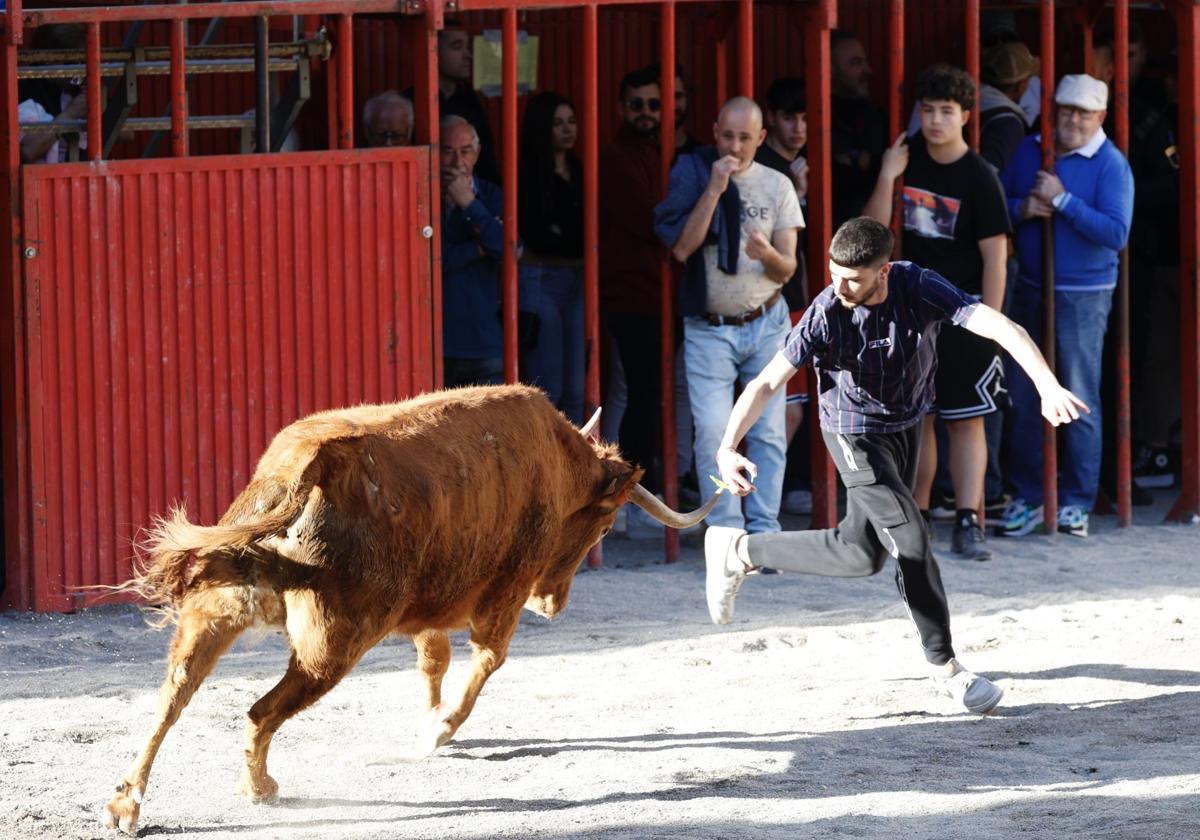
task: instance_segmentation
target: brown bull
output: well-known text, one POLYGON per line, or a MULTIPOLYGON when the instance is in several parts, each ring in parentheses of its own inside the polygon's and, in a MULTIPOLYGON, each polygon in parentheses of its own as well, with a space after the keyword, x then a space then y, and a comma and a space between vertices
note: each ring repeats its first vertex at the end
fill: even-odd
POLYGON ((283 722, 324 695, 380 640, 393 632, 413 637, 431 714, 420 741, 429 752, 448 741, 467 718, 486 680, 502 663, 523 606, 551 619, 566 606, 573 577, 586 551, 608 532, 621 505, 631 498, 668 525, 684 528, 701 520, 711 506, 684 517, 669 510, 637 484, 642 471, 621 459, 615 446, 592 442, 555 410, 540 391, 523 385, 435 392, 403 403, 324 412, 298 421, 279 432, 259 462, 254 477, 215 527, 191 525, 182 509, 155 529, 136 577, 122 588, 165 606, 166 617, 177 624, 152 735, 101 814, 105 824, 134 834, 152 762, 163 739, 201 682, 241 632, 256 623, 284 627, 292 651, 287 671, 277 685, 250 707, 246 724, 243 793, 256 800, 272 798, 278 790, 266 767, 268 744, 283 722), (469 627, 473 669, 458 702, 442 706, 441 685, 452 653, 446 631, 469 627))

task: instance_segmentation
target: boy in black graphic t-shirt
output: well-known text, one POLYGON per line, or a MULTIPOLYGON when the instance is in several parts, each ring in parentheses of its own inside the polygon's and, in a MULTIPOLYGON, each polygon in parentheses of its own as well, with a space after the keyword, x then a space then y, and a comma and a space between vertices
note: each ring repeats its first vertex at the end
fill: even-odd
MULTIPOLYGON (((994 309, 1002 309, 1005 279, 1006 237, 1012 231, 1002 189, 992 167, 968 147, 962 131, 975 105, 975 84, 963 70, 937 64, 923 71, 915 87, 921 118, 921 134, 905 145, 903 135, 885 152, 879 179, 864 213, 885 224, 890 223, 895 180, 902 175, 903 258, 935 271, 994 309)), ((950 324, 939 335, 935 411, 945 420, 950 446, 950 471, 958 509, 952 546, 956 556, 983 561, 991 556, 975 512, 981 507, 988 453, 983 418, 1003 408, 1007 400, 1001 359, 995 343, 950 324)), ((927 418, 915 496, 923 512, 927 511, 938 456, 931 417, 927 418)))

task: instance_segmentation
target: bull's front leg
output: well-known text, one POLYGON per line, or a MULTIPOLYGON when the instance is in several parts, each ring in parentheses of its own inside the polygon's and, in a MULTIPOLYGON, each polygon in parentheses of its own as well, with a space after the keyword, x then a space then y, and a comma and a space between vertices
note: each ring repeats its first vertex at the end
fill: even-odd
POLYGON ((432 711, 440 705, 443 678, 448 669, 451 658, 451 647, 448 634, 443 631, 430 629, 417 634, 412 639, 417 652, 417 666, 425 681, 427 693, 427 708, 432 711))
POLYGON ((486 681, 505 661, 509 642, 516 627, 519 616, 519 608, 502 615, 495 614, 478 618, 472 622, 470 641, 473 649, 470 674, 458 703, 454 706, 440 705, 432 709, 428 720, 418 737, 417 748, 420 754, 429 754, 450 741, 471 712, 486 681))

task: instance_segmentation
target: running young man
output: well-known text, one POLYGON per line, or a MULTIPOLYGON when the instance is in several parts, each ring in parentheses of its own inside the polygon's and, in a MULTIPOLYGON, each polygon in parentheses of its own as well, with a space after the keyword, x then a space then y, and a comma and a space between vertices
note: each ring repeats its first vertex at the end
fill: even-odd
POLYGON ((831 242, 829 268, 833 282, 818 295, 768 366, 748 384, 734 407, 716 458, 721 477, 738 496, 751 493, 758 467, 737 452, 737 446, 767 404, 803 364, 811 360, 817 372, 821 428, 826 444, 846 487, 847 513, 837 528, 749 535, 741 529, 713 526, 705 533, 706 595, 713 622, 726 625, 733 617, 735 596, 747 575, 762 568, 839 577, 865 576, 879 573, 890 556, 897 560, 896 582, 918 631, 936 686, 973 712, 988 713, 998 704, 1003 691, 989 680, 969 672, 954 658, 945 593, 912 490, 919 459, 922 420, 933 399, 937 329, 946 321, 998 342, 1028 373, 1041 395, 1043 416, 1055 426, 1078 418, 1088 406, 1060 385, 1025 330, 932 272, 908 262, 887 262, 894 242, 889 228, 866 216, 843 223, 831 242))

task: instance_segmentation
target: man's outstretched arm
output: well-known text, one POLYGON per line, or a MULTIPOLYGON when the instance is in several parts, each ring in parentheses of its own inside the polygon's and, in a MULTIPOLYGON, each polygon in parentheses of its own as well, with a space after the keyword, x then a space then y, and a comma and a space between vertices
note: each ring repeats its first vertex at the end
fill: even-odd
POLYGON ((737 452, 737 447, 745 435, 761 415, 769 402, 797 371, 781 352, 776 354, 764 369, 747 385, 733 407, 716 459, 722 480, 731 487, 736 495, 743 496, 755 489, 752 483, 757 474, 757 466, 737 452), (749 472, 749 479, 742 474, 743 467, 749 472))
POLYGON ((1030 377, 1038 391, 1042 401, 1042 414, 1052 425, 1057 426, 1079 418, 1081 410, 1090 414, 1090 408, 1079 398, 1060 384, 1046 362, 1039 349, 1025 329, 994 309, 983 304, 979 304, 963 326, 968 330, 980 336, 994 340, 1010 354, 1030 377))

